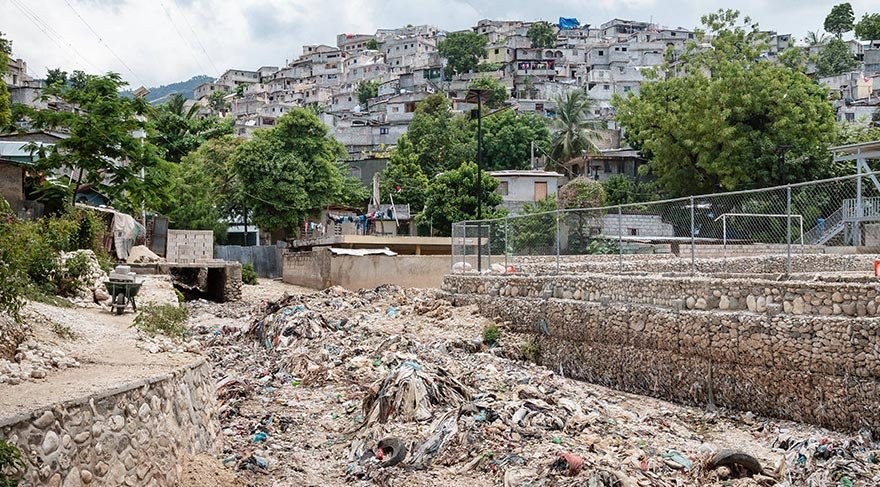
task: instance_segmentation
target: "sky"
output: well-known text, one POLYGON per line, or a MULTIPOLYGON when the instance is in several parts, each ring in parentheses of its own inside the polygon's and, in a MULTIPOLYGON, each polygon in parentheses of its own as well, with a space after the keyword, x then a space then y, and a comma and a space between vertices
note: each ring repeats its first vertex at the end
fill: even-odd
MULTIPOLYGON (((78 69, 93 73, 118 72, 134 87, 142 85, 150 87, 188 79, 198 73, 218 77, 227 68, 255 69, 261 66, 282 66, 299 55, 303 44, 334 44, 337 33, 374 33, 376 29, 428 24, 450 31, 472 27, 480 19, 557 21, 559 17, 577 17, 582 24, 598 25, 615 17, 656 23, 663 26, 693 28, 699 25, 699 16, 722 8, 735 8, 759 22, 762 28, 803 38, 808 30, 821 30, 824 18, 836 2, 811 0, 483 0, 0 0, 0 31, 13 42, 13 56, 27 61, 32 77, 44 77, 48 68, 78 69)), ((871 7, 873 12, 880 11, 878 0, 850 0, 857 19, 871 7)))

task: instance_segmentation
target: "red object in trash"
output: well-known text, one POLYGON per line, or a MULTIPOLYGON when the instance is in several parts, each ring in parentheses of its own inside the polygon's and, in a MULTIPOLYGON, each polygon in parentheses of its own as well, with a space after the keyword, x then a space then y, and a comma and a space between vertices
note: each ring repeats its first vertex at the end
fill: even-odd
POLYGON ((874 263, 874 273, 875 277, 880 277, 880 260, 875 260, 874 263))
MULTIPOLYGON (((516 271, 514 266, 510 265, 508 265, 506 271, 508 273, 515 273, 516 271)), ((875 263, 875 272, 877 268, 876 262, 875 263)))

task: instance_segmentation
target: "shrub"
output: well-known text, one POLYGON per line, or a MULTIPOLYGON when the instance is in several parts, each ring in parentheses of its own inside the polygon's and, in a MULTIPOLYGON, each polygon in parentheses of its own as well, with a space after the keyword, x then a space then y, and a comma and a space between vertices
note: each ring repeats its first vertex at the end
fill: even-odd
POLYGON ((27 468, 27 464, 24 460, 20 450, 14 445, 4 439, 0 439, 0 487, 13 487, 17 486, 27 468))
POLYGON ((59 265, 53 277, 52 285, 55 289, 55 293, 64 296, 70 296, 76 293, 82 286, 86 284, 84 278, 90 274, 90 261, 89 256, 85 253, 79 253, 67 259, 64 265, 59 265))
POLYGON ((242 266, 242 272, 241 270, 242 278, 242 283, 250 285, 257 285, 257 275, 255 271, 254 267, 251 263, 247 263, 242 266))
POLYGON ((483 343, 489 346, 493 346, 497 344, 501 337, 501 332, 499 328, 495 324, 491 324, 484 327, 483 332, 483 343))
POLYGON ((186 307, 173 305, 144 306, 134 320, 132 326, 136 327, 152 335, 163 334, 172 337, 180 337, 184 336, 186 332, 186 328, 184 324, 188 316, 188 312, 186 307))

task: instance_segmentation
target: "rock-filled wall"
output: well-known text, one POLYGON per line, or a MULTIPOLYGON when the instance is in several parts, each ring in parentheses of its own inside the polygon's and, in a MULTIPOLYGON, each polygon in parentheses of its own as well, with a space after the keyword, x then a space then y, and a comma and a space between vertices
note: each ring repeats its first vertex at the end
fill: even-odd
POLYGON ((179 465, 182 455, 203 452, 215 452, 219 446, 217 421, 215 417, 215 389, 209 365, 203 358, 195 363, 181 368, 170 374, 125 385, 118 389, 0 420, 2 437, 19 448, 29 465, 22 485, 76 486, 85 485, 143 485, 166 486, 178 485, 180 474, 179 465))
POLYGON ((680 310, 685 309, 732 311, 746 311, 771 314, 866 316, 880 316, 880 283, 876 279, 846 282, 756 279, 729 274, 724 277, 654 276, 579 274, 574 276, 569 275, 524 277, 460 275, 450 276, 444 280, 444 290, 452 293, 485 294, 496 296, 558 298, 608 303, 648 304, 680 310))
MULTIPOLYGON (((876 406, 880 385, 880 319, 814 315, 741 311, 701 310, 641 304, 618 303, 607 300, 596 302, 541 295, 529 297, 474 292, 461 282, 462 276, 448 276, 444 286, 454 304, 478 304, 481 314, 505 322, 510 329, 532 335, 528 350, 536 361, 567 376, 623 390, 701 406, 712 404, 844 430, 866 428, 880 433, 880 409, 876 406)), ((543 289, 545 281, 537 279, 530 283, 518 282, 526 288, 543 289)), ((653 278, 642 277, 645 294, 652 292, 653 278)), ((481 277, 490 289, 497 278, 481 277)))

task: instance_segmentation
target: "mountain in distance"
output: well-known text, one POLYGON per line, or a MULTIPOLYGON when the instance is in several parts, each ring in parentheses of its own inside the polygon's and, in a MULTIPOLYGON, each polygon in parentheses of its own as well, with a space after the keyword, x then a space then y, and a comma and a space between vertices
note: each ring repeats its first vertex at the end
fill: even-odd
MULTIPOLYGON (((144 98, 150 103, 155 104, 164 102, 169 96, 175 93, 179 93, 187 99, 193 99, 193 90, 199 85, 206 82, 212 82, 215 78, 205 75, 196 75, 188 80, 173 83, 156 87, 147 88, 150 93, 144 98)), ((132 96, 134 90, 127 90, 123 92, 123 96, 132 96)))

